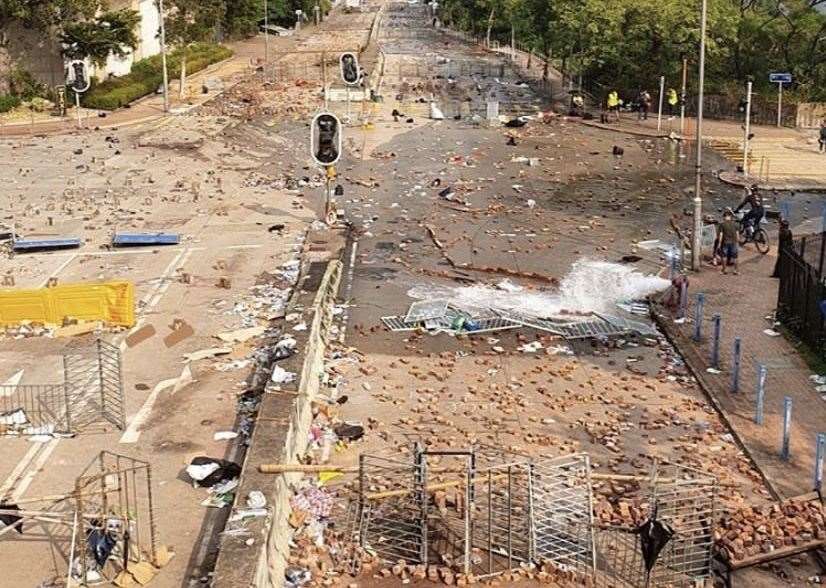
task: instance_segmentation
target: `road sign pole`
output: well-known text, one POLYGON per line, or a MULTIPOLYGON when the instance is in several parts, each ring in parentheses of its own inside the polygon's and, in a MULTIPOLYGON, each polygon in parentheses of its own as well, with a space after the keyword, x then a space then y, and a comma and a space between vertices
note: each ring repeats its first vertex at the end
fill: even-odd
POLYGON ((76 105, 77 119, 77 126, 80 130, 82 127, 81 108, 80 103, 80 96, 79 92, 75 92, 76 105))
POLYGON ((664 94, 665 77, 661 75, 660 79, 659 98, 658 111, 657 130, 660 131, 661 129, 664 94))
POLYGON ((778 99, 777 122, 777 127, 782 127, 782 108, 783 86, 783 82, 778 82, 778 99))

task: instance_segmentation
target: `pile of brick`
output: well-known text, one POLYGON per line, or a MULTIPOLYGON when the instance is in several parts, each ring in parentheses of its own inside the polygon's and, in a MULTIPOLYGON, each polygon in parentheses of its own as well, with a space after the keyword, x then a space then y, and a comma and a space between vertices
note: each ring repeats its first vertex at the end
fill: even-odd
POLYGON ((781 503, 777 503, 760 506, 748 506, 728 514, 722 519, 715 533, 715 540, 722 556, 732 563, 780 549, 826 539, 826 521, 822 504, 818 501, 799 501, 792 500, 781 503))

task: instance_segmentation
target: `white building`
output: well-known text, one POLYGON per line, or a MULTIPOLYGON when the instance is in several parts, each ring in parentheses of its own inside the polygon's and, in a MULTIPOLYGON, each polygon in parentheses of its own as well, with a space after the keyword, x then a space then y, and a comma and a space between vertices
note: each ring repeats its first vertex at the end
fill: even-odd
POLYGON ((160 42, 159 38, 160 16, 156 0, 114 0, 110 5, 111 10, 130 8, 137 11, 141 18, 137 31, 138 45, 133 52, 122 58, 113 55, 108 58, 106 65, 102 68, 92 67, 91 72, 97 78, 103 80, 112 75, 121 76, 129 73, 134 62, 160 53, 160 42))

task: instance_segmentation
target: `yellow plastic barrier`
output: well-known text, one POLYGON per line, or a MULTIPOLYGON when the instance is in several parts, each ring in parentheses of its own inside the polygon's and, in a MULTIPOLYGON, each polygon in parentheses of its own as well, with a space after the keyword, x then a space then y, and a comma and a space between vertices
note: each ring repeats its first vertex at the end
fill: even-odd
POLYGON ((15 325, 25 321, 56 325, 62 325, 65 316, 87 321, 103 321, 109 324, 130 327, 135 323, 134 285, 130 282, 120 281, 113 282, 72 284, 32 290, 0 289, 0 325, 4 326, 15 325))

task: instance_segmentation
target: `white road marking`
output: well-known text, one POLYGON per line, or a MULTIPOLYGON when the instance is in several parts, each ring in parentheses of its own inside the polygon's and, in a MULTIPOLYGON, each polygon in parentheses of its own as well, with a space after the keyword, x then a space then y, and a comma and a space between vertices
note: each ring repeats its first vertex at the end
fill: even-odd
MULTIPOLYGON (((13 490, 13 497, 19 498, 28 487, 35 474, 31 470, 25 474, 25 477, 21 478, 29 468, 38 453, 42 456, 44 451, 47 459, 59 441, 59 439, 55 439, 48 443, 46 447, 38 443, 33 445, 21 459, 15 467, 10 476, 6 478, 0 490, 0 495, 4 495, 13 490), (24 488, 21 492, 20 488, 24 488)), ((54 270, 49 275, 40 286, 45 287, 51 278, 55 277, 59 274, 77 257, 77 253, 73 253, 68 255, 67 259, 54 270)), ((43 464, 33 470, 35 473, 43 464)), ((17 372, 19 373, 22 379, 22 372, 17 372)))
POLYGON ((19 385, 24 373, 24 370, 20 370, 13 375, 5 382, 1 385, 3 389, 0 389, 0 397, 10 396, 16 391, 16 387, 19 385))
POLYGON ((236 245, 228 246, 224 249, 231 250, 237 250, 254 249, 258 249, 264 246, 260 244, 250 244, 246 245, 242 244, 236 245))
POLYGON ((42 445, 43 449, 38 456, 33 464, 26 473, 12 493, 12 500, 19 500, 27 490, 37 474, 45 465, 51 454, 61 439, 57 438, 43 444, 38 443, 35 445, 42 445))
POLYGON ((129 424, 126 430, 120 438, 119 443, 136 443, 140 437, 141 433, 141 428, 150 415, 153 407, 159 396, 162 391, 168 388, 173 388, 173 392, 178 391, 184 384, 192 381, 192 376, 189 364, 187 363, 178 378, 163 380, 156 385, 142 406, 136 414, 129 419, 129 424))
POLYGON ((31 444, 28 450, 15 467, 11 473, 0 487, 0 497, 6 497, 9 492, 13 489, 15 485, 21 477, 28 466, 34 459, 36 455, 43 447, 41 444, 31 444))
POLYGON ((77 257, 78 253, 73 253, 59 266, 44 280, 40 287, 46 287, 50 279, 57 276, 60 273, 77 257))

